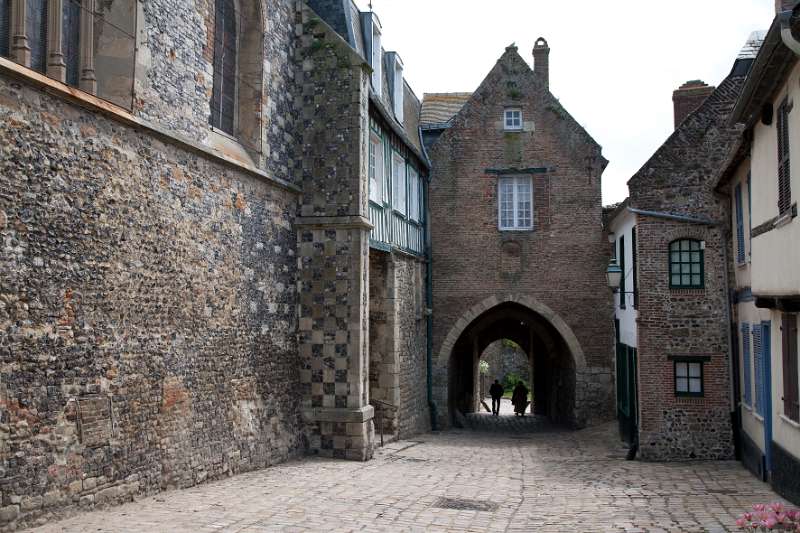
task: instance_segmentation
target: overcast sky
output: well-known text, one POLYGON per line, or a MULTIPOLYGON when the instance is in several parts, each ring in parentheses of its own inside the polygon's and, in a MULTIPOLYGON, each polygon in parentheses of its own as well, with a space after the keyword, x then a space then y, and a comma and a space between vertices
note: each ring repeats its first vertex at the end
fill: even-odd
MULTIPOLYGON (((520 53, 532 64, 531 51, 536 37, 545 36, 550 46, 550 90, 603 148, 603 154, 610 162, 603 176, 603 204, 621 201, 627 196, 627 181, 673 131, 672 91, 689 79, 700 79, 715 86, 726 76, 751 31, 768 28, 774 15, 774 0, 373 0, 373 6, 382 23, 384 49, 397 51, 403 59, 407 81, 421 99, 424 92, 474 91, 509 44, 516 43, 520 53)), ((356 0, 360 8, 367 9, 368 0, 356 0)))

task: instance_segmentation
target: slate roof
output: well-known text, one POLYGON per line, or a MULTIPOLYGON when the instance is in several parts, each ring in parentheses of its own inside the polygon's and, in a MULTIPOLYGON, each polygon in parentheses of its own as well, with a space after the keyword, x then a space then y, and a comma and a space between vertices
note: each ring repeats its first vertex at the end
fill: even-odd
POLYGON ((425 93, 423 96, 422 108, 420 118, 420 123, 423 128, 429 127, 445 127, 449 122, 461 109, 470 98, 473 93, 461 92, 456 93, 425 93))

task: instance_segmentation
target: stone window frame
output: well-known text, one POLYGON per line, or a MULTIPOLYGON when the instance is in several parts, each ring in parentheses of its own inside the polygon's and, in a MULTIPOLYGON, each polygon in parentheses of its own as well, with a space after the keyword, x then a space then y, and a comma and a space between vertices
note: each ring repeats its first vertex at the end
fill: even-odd
POLYGON ((504 111, 503 123, 505 131, 521 131, 523 128, 523 115, 521 107, 506 107, 504 111), (518 117, 513 115, 518 114, 518 117))
POLYGON ((667 273, 669 282, 670 289, 705 289, 705 258, 704 241, 689 237, 680 237, 669 242, 667 253, 668 265, 667 273), (685 251, 689 253, 699 252, 699 261, 693 261, 690 254, 690 261, 683 261, 682 258, 678 261, 673 261, 673 254, 676 253, 682 254, 684 251, 681 246, 681 242, 689 242, 689 249, 685 251), (689 265, 689 271, 686 275, 690 278, 690 284, 683 284, 682 279, 684 275, 682 265, 689 265), (699 263, 699 273, 692 272, 692 265, 699 263), (679 265, 681 268, 677 274, 673 272, 673 265, 679 265), (699 276, 699 283, 693 283, 691 279, 695 276, 699 276), (676 274, 681 280, 681 282, 676 284, 673 280, 676 274), (692 249, 692 243, 697 243, 698 247, 696 250, 692 249), (678 243, 678 250, 673 250, 673 245, 678 243))
MULTIPOLYGON (((46 0, 47 11, 46 16, 45 43, 46 47, 44 75, 65 84, 67 83, 67 65, 65 59, 63 46, 64 42, 63 29, 65 2, 75 2, 80 4, 80 26, 78 68, 78 89, 93 95, 97 93, 97 80, 95 75, 94 52, 93 46, 94 32, 95 0, 46 0)), ((32 69, 31 60, 31 44, 36 37, 28 34, 28 0, 10 0, 9 35, 9 59, 26 68, 32 69)))
POLYGON ((699 398, 705 396, 705 364, 711 361, 710 356, 669 356, 669 360, 673 362, 673 391, 676 397, 699 398), (678 379, 686 379, 686 390, 679 390, 678 379), (699 391, 691 391, 692 379, 699 383, 699 391), (685 365, 686 374, 679 375, 679 365, 685 365), (696 365, 699 375, 692 375, 692 367, 696 365))
POLYGON ((517 175, 507 175, 498 177, 497 184, 497 209, 498 231, 533 231, 535 227, 534 196, 534 184, 532 176, 527 175, 523 176, 517 175), (520 225, 518 213, 519 203, 518 195, 519 193, 519 183, 526 180, 529 186, 530 225, 520 225), (512 218, 513 220, 511 225, 504 225, 503 220, 503 202, 505 194, 503 191, 503 184, 508 182, 511 179, 512 187, 512 218))

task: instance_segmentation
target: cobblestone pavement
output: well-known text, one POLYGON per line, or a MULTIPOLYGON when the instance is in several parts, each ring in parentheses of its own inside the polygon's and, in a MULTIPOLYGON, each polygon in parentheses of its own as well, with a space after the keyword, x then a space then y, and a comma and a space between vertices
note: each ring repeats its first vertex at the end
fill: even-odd
POLYGON ((488 432, 492 419, 500 430, 515 422, 512 416, 486 417, 481 431, 463 430, 424 435, 414 439, 392 443, 377 452, 375 460, 365 463, 309 458, 180 491, 168 492, 118 507, 83 514, 37 529, 43 533, 86 532, 162 532, 191 533, 214 532, 396 531, 635 532, 710 532, 733 531, 735 516, 754 502, 775 501, 777 496, 735 462, 651 463, 624 460, 625 451, 615 437, 615 424, 574 432, 542 425, 533 433, 488 432))

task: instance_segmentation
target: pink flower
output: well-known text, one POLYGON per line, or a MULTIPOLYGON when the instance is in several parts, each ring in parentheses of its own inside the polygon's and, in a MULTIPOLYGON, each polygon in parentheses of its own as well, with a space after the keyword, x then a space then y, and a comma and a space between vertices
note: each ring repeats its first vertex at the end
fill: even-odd
POLYGON ((752 507, 754 511, 758 512, 762 512, 766 510, 766 505, 764 504, 754 504, 752 507))
POLYGON ((796 510, 792 509, 794 510, 788 510, 786 514, 789 519, 790 520, 794 521, 800 519, 800 511, 796 510))
POLYGON ((742 528, 746 527, 747 522, 743 517, 736 520, 736 526, 742 528))
POLYGON ((753 516, 752 513, 748 512, 745 512, 742 516, 747 522, 751 521, 753 516))
POLYGON ((769 503, 768 509, 776 513, 779 513, 784 511, 784 505, 780 502, 774 502, 770 504, 769 503))
POLYGON ((775 516, 769 516, 763 523, 767 528, 772 529, 776 526, 777 526, 778 522, 775 516))

